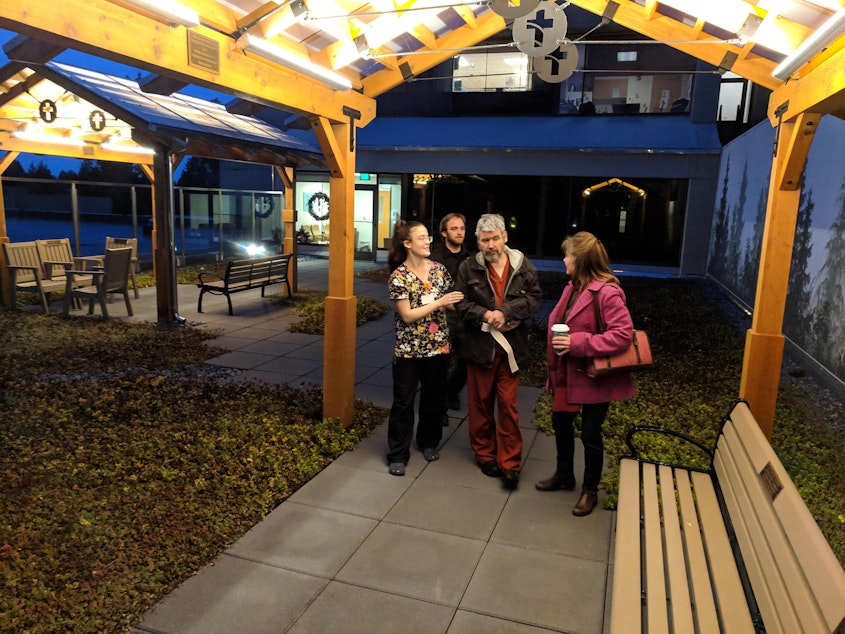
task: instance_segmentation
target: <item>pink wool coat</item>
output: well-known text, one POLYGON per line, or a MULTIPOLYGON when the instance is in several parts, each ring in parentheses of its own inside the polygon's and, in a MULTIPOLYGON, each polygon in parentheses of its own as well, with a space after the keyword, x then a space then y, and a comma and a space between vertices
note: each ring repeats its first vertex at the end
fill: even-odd
POLYGON ((633 323, 626 305, 625 294, 618 285, 595 279, 577 298, 566 320, 563 316, 570 298, 575 291, 571 281, 565 288, 560 299, 550 315, 547 346, 550 389, 565 386, 568 404, 602 403, 629 398, 636 394, 630 373, 601 378, 591 378, 586 373, 587 358, 616 354, 626 349, 631 343, 633 336, 633 323), (560 356, 555 354, 551 344, 551 326, 555 323, 567 323, 570 327, 571 347, 569 353, 560 356), (598 300, 600 317, 605 324, 605 332, 597 335, 593 303, 594 295, 598 300))

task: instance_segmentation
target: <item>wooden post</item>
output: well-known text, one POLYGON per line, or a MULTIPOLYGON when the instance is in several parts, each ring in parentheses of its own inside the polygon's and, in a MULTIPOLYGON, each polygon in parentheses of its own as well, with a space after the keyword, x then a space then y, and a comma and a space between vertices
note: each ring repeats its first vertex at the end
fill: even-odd
POLYGON ((162 324, 174 322, 178 311, 173 235, 173 205, 172 150, 163 144, 157 144, 153 166, 153 196, 154 232, 153 255, 157 302, 157 321, 162 324))
POLYGON ((292 281, 291 285, 294 292, 298 291, 297 258, 298 246, 295 225, 296 218, 295 203, 294 168, 277 165, 273 167, 279 175, 283 183, 285 193, 284 197, 285 205, 282 211, 282 220, 284 227, 283 253, 292 253, 288 278, 292 281))
POLYGON ((323 398, 323 417, 338 418, 345 427, 352 423, 354 393, 357 301, 354 295, 354 197, 355 181, 354 122, 330 124, 325 118, 312 118, 312 125, 330 166, 330 210, 329 287, 325 311, 323 398))
POLYGON ((747 333, 739 396, 747 400, 756 420, 767 438, 771 440, 785 339, 782 332, 787 289, 800 196, 801 176, 820 116, 812 114, 802 114, 792 121, 781 124, 777 132, 776 152, 773 161, 769 191, 752 325, 747 333))

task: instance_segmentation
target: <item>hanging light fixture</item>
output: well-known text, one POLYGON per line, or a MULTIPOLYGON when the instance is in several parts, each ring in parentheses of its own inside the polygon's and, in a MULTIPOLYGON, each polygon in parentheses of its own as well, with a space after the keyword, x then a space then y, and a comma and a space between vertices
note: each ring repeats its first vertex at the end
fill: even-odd
POLYGON ((200 23, 199 15, 196 11, 181 3, 170 0, 122 0, 123 3, 135 6, 145 11, 165 19, 172 25, 179 25, 189 28, 198 26, 200 23))
POLYGON ((306 75, 318 81, 327 83, 335 88, 347 90, 353 88, 352 83, 349 79, 282 48, 249 34, 245 34, 237 39, 236 46, 244 50, 306 75))
POLYGON ((845 9, 840 9, 807 39, 772 72, 773 77, 781 81, 786 81, 801 67, 816 55, 845 33, 845 9))

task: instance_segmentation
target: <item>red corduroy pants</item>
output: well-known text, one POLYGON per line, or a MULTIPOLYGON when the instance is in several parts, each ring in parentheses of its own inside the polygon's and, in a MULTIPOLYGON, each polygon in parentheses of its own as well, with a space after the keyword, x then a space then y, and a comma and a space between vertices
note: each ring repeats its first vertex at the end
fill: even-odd
POLYGON ((467 367, 468 413, 468 427, 471 446, 475 453, 477 461, 480 465, 495 459, 502 470, 521 471, 522 438, 518 418, 518 396, 519 374, 511 374, 506 354, 496 354, 491 368, 471 363, 467 367), (498 421, 496 414, 498 408, 498 421))

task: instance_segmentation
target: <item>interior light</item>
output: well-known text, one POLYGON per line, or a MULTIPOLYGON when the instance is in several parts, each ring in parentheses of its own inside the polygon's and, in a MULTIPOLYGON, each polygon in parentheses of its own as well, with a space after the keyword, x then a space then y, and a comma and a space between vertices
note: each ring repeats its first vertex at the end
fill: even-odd
POLYGON ((633 62, 637 61, 637 51, 617 51, 617 62, 633 62))
POLYGON ((352 83, 349 79, 282 48, 274 45, 260 38, 255 37, 249 34, 245 34, 238 39, 236 45, 240 48, 308 76, 318 81, 324 82, 338 89, 352 89, 352 83))
POLYGON ((772 72, 773 77, 785 82, 795 72, 812 58, 841 36, 845 27, 845 9, 840 9, 807 39, 772 72))
POLYGON ((181 25, 187 28, 192 27, 197 27, 200 23, 199 14, 194 10, 180 3, 169 0, 123 0, 123 2, 133 5, 166 19, 172 24, 176 24, 181 25))

